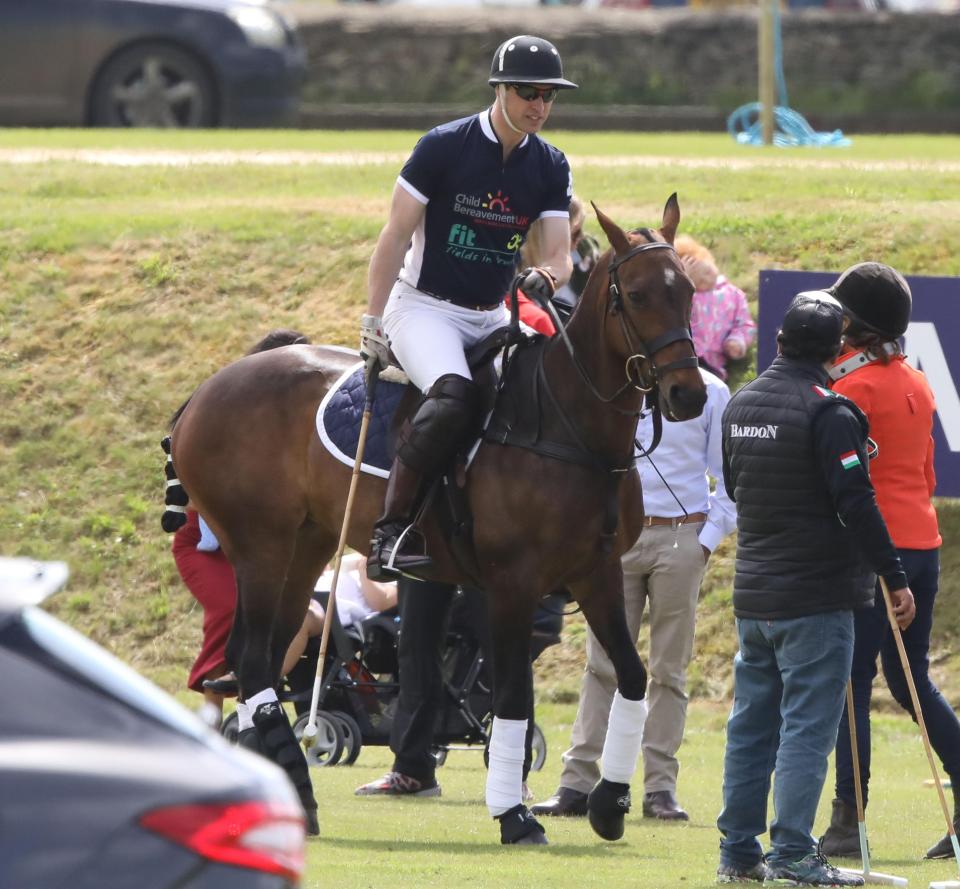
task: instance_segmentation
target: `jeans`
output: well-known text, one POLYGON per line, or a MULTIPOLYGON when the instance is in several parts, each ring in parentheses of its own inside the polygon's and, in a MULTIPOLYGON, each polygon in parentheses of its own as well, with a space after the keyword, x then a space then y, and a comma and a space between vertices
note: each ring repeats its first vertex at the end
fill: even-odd
MULTIPOLYGON (((939 550, 903 550, 898 551, 915 601, 916 617, 902 637, 930 740, 955 788, 960 780, 960 722, 953 710, 930 679, 928 653, 939 574, 939 550)), ((873 680, 877 673, 877 658, 879 654, 885 680, 896 702, 916 720, 913 705, 880 589, 878 584, 875 607, 855 613, 855 641, 851 678, 853 689, 855 720, 864 804, 867 800, 870 771, 870 705, 873 680)), ((845 708, 838 731, 836 754, 836 795, 851 806, 855 805, 854 775, 847 713, 845 708)))
POLYGON ((763 853, 757 837, 766 832, 767 799, 774 770, 774 818, 770 826, 771 848, 766 860, 775 867, 797 861, 815 849, 812 828, 844 701, 853 648, 853 612, 837 611, 789 619, 737 619, 740 649, 735 659, 734 702, 727 726, 723 790, 723 809, 718 819, 721 864, 749 868, 759 861, 763 853))

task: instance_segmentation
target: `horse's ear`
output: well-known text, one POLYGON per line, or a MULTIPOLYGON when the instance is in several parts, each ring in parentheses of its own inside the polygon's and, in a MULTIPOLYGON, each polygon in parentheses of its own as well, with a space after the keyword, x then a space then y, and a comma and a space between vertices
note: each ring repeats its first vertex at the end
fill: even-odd
POLYGON ((668 243, 673 244, 680 220, 680 210, 676 192, 674 193, 667 200, 664 210, 662 224, 660 231, 663 236, 668 243))
POLYGON ((628 238, 621 228, 608 217, 591 201, 591 204, 596 214, 597 218, 611 245, 617 254, 623 254, 629 251, 630 245, 628 238))

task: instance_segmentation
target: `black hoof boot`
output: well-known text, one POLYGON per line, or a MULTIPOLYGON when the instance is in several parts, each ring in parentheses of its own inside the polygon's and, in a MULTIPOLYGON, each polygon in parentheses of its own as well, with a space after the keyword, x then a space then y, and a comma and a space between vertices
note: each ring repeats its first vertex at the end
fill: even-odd
POLYGON ((611 841, 619 840, 624 834, 624 817, 630 810, 631 799, 629 785, 624 783, 617 783, 601 779, 588 796, 588 816, 590 825, 601 838, 611 841))
POLYGON ((317 804, 313 794, 312 784, 305 755, 295 736, 285 712, 279 702, 271 702, 259 705, 253 716, 254 725, 261 744, 263 754, 286 771, 298 794, 307 819, 307 834, 318 835, 319 831, 316 812, 317 804))
POLYGON ((519 804, 496 818, 500 823, 501 843, 507 845, 547 845, 548 843, 543 827, 523 804, 519 804))
POLYGON ((237 745, 253 752, 263 755, 265 754, 258 735, 256 729, 252 727, 239 731, 237 738, 237 745))

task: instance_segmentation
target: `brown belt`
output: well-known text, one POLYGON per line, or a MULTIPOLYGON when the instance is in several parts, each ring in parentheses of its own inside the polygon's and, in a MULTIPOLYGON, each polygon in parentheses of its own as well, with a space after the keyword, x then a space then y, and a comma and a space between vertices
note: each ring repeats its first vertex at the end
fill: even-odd
POLYGON ((675 528, 684 524, 702 522, 706 521, 707 516, 702 512, 688 514, 685 516, 672 517, 650 516, 645 516, 643 522, 643 527, 658 526, 664 525, 675 528))

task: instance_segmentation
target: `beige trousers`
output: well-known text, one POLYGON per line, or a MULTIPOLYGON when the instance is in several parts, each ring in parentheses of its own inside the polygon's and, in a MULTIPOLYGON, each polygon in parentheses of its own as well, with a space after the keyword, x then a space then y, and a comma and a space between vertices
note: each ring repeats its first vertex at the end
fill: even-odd
MULTIPOLYGON (((645 607, 649 611, 650 641, 647 694, 648 714, 643 736, 644 792, 675 791, 679 766, 676 754, 683 737, 687 709, 686 670, 692 653, 696 608, 705 562, 698 536, 704 524, 696 523, 674 529, 669 526, 646 526, 633 548, 623 556, 625 606, 629 631, 636 643, 645 607)), ((564 754, 560 786, 588 793, 600 778, 599 764, 616 682, 614 667, 592 632, 588 631, 586 664, 577 716, 572 732, 571 747, 564 754)))

